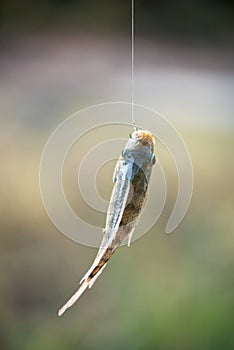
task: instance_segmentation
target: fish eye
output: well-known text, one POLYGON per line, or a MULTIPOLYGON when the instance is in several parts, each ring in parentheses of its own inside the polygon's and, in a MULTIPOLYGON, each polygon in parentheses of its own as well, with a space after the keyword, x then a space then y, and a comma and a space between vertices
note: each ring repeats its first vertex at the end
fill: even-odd
POLYGON ((151 159, 151 163, 153 166, 156 162, 156 158, 154 154, 152 154, 151 159))

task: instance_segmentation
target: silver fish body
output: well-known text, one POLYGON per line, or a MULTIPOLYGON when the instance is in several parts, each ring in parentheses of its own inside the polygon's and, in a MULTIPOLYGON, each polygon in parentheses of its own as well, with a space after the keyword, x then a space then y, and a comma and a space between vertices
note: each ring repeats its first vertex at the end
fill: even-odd
POLYGON ((145 203, 152 167, 155 163, 154 146, 154 138, 150 132, 143 130, 137 130, 132 135, 128 141, 116 165, 113 178, 114 184, 107 213, 105 229, 103 231, 104 235, 97 255, 91 267, 80 282, 81 286, 78 290, 58 312, 60 316, 70 307, 75 303, 87 287, 91 288, 96 279, 100 275, 110 258, 127 237, 130 242, 134 230, 136 226, 145 203))

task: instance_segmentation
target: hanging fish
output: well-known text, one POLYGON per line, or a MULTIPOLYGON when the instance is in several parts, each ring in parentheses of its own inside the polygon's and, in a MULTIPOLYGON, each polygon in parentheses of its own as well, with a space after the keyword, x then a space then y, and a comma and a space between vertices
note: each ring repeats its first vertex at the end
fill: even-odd
POLYGON ((58 312, 59 317, 78 300, 87 287, 91 288, 97 278, 102 272, 110 258, 125 239, 128 239, 128 247, 129 245, 135 228, 137 224, 144 205, 151 173, 152 167, 155 163, 154 146, 154 138, 149 131, 141 130, 136 130, 130 137, 116 165, 113 178, 114 184, 107 213, 105 229, 103 231, 103 239, 96 257, 91 267, 80 282, 81 286, 78 290, 58 312))

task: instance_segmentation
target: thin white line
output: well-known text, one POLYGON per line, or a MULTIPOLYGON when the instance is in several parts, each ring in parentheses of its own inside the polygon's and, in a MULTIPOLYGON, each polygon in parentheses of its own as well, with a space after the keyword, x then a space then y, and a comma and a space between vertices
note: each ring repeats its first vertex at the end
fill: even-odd
POLYGON ((132 123, 135 130, 137 130, 136 124, 135 123, 134 98, 134 58, 135 51, 134 42, 134 34, 135 28, 134 24, 135 19, 134 14, 134 0, 132 0, 132 4, 131 19, 132 26, 131 41, 131 96, 131 113, 132 123))

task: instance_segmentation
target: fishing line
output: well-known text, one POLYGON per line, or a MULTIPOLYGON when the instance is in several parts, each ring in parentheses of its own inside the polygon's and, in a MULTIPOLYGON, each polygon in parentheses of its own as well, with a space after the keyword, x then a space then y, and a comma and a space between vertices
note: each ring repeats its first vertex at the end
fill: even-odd
POLYGON ((135 56, 135 40, 134 42, 135 36, 135 15, 134 0, 132 0, 131 7, 131 114, 132 124, 134 128, 134 130, 137 130, 137 127, 135 121, 135 117, 134 98, 134 76, 135 70, 134 72, 135 56))

